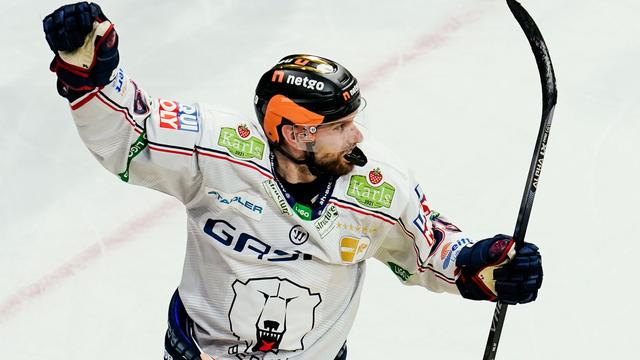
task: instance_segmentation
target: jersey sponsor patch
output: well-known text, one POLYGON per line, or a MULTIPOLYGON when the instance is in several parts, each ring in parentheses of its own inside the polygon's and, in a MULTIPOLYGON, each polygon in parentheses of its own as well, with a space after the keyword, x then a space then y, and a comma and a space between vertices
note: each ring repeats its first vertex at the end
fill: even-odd
POLYGON ((392 262, 388 262, 387 264, 395 275, 403 281, 407 281, 413 274, 412 274, 407 270, 400 266, 392 262))
POLYGON ((232 285, 234 296, 229 313, 230 330, 238 340, 239 344, 230 347, 228 353, 236 356, 240 359, 256 359, 263 358, 252 355, 257 352, 278 354, 279 350, 294 351, 305 350, 304 336, 315 327, 315 310, 322 301, 320 294, 311 292, 310 288, 299 285, 285 278, 273 277, 266 278, 255 278, 244 281, 236 280, 232 285))
POLYGON ((342 262, 347 263, 352 263, 357 262, 363 259, 370 245, 370 239, 366 237, 357 238, 353 237, 343 237, 340 241, 340 253, 342 262))
POLYGON ((371 170, 367 177, 360 175, 352 175, 349 184, 346 194, 354 199, 363 206, 370 208, 390 208, 395 194, 395 187, 387 182, 383 182, 383 175, 379 168, 371 170))
POLYGON ((139 137, 135 141, 135 142, 130 145, 130 147, 127 159, 126 167, 124 171, 118 174, 118 175, 122 181, 127 182, 129 181, 130 173, 130 165, 132 160, 139 154, 148 146, 148 142, 146 134, 146 131, 141 133, 139 137))
POLYGON ((308 206, 296 202, 292 209, 301 219, 306 220, 308 221, 312 219, 312 209, 308 206))
POLYGON ((207 219, 202 231, 211 238, 213 243, 224 246, 229 251, 234 251, 243 255, 253 257, 263 261, 272 262, 284 262, 302 260, 313 260, 312 255, 304 253, 298 250, 290 251, 281 250, 273 247, 268 243, 253 235, 239 230, 233 225, 227 221, 220 219, 207 219))
POLYGON ((331 204, 325 208, 321 216, 314 222, 314 226, 318 232, 322 239, 335 227, 339 216, 338 208, 333 204, 331 204))
POLYGON ((296 245, 301 245, 305 243, 309 238, 309 233, 300 225, 294 225, 296 226, 292 227, 289 233, 289 238, 292 243, 296 245))
POLYGON ((119 68, 114 79, 111 83, 111 85, 117 93, 118 95, 123 96, 126 88, 125 76, 124 71, 120 68, 119 68))
POLYGON ((131 82, 134 88, 135 93, 134 97, 133 108, 134 113, 138 115, 146 115, 149 111, 149 107, 147 103, 147 99, 146 96, 133 80, 131 82))
POLYGON ((244 123, 235 128, 225 127, 221 128, 217 144, 227 149, 232 156, 242 159, 251 159, 253 158, 262 160, 264 155, 265 145, 264 141, 255 136, 251 136, 251 131, 244 123))
POLYGON ((471 241, 467 238, 462 238, 453 243, 450 242, 445 244, 442 248, 440 255, 440 258, 443 262, 443 269, 447 269, 451 264, 455 264, 458 254, 463 247, 468 244, 471 244, 471 241))
POLYGON ((435 240, 433 234, 431 230, 431 221, 430 217, 431 215, 431 211, 427 203, 426 195, 424 194, 419 185, 414 188, 414 192, 419 202, 418 209, 418 214, 413 221, 413 225, 417 228, 419 232, 424 238, 428 246, 432 246, 435 240))
POLYGON ((281 213, 290 216, 294 215, 290 210, 289 206, 284 196, 280 191, 277 184, 273 179, 269 179, 262 183, 264 189, 266 193, 275 203, 279 209, 281 213))
POLYGON ((232 194, 227 193, 208 187, 206 189, 208 195, 215 200, 215 203, 222 208, 230 208, 254 220, 259 221, 262 217, 266 204, 265 200, 261 198, 244 192, 240 192, 232 194))
POLYGON ((160 127, 168 129, 185 131, 198 132, 200 128, 199 123, 199 116, 197 106, 179 103, 175 101, 169 100, 159 99, 159 107, 160 127))

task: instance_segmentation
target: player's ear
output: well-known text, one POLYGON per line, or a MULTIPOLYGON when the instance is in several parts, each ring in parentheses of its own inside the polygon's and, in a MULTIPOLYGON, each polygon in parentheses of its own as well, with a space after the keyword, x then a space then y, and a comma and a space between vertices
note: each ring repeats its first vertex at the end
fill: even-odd
POLYGON ((294 145, 296 141, 294 131, 294 129, 292 125, 283 125, 281 128, 282 139, 284 144, 286 144, 290 146, 294 145))

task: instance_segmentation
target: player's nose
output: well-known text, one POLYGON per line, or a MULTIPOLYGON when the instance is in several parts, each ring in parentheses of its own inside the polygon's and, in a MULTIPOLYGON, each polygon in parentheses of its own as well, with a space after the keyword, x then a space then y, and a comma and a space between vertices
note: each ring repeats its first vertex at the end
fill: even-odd
POLYGON ((355 122, 351 122, 348 126, 349 126, 349 140, 356 144, 362 142, 363 140, 363 136, 362 132, 355 122))

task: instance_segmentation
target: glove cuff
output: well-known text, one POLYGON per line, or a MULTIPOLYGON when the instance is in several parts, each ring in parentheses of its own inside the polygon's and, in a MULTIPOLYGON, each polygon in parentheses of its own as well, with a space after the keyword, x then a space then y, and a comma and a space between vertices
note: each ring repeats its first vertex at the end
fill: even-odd
POLYGON ((456 282, 458 289, 463 297, 475 300, 484 300, 495 301, 497 298, 497 293, 495 287, 496 282, 493 273, 495 269, 510 261, 515 255, 515 242, 511 237, 504 235, 496 235, 495 237, 482 240, 461 250, 456 260, 456 265, 460 270, 460 275, 456 282))

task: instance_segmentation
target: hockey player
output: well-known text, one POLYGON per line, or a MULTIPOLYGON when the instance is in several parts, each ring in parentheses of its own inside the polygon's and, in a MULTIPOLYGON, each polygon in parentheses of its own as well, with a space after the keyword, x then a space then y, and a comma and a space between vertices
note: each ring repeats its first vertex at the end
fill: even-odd
POLYGON ((425 194, 411 174, 382 145, 364 137, 359 123, 366 107, 355 77, 340 64, 318 56, 292 55, 283 58, 259 79, 254 100, 257 120, 247 119, 203 105, 150 96, 119 67, 118 35, 98 5, 84 2, 61 7, 43 19, 45 37, 55 56, 50 69, 57 74, 57 91, 70 102, 71 112, 82 140, 100 163, 123 181, 168 193, 184 203, 188 213, 187 248, 182 280, 170 303, 165 359, 346 359, 346 339, 358 307, 365 271, 365 259, 374 258, 386 264, 404 284, 423 286, 431 291, 458 294, 466 298, 518 304, 535 300, 542 281, 542 265, 537 247, 529 243, 516 250, 510 236, 500 235, 474 242, 428 206, 425 194))

